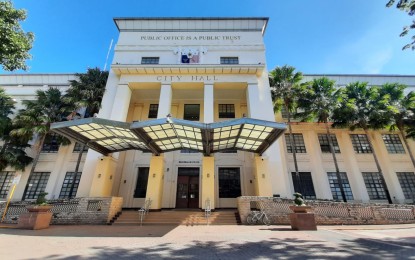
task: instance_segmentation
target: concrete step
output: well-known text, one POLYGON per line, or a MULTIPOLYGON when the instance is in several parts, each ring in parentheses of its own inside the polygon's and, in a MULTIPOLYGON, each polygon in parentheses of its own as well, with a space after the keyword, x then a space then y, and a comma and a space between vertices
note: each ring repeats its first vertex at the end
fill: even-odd
MULTIPOLYGON (((207 221, 205 217, 205 213, 202 211, 163 210, 158 212, 151 212, 146 215, 143 221, 142 225, 206 225, 207 221)), ((230 210, 224 211, 215 211, 210 214, 209 221, 209 225, 236 225, 240 224, 239 216, 238 216, 236 211, 230 210)), ((141 225, 140 220, 140 215, 138 211, 125 210, 114 222, 113 225, 141 225)))

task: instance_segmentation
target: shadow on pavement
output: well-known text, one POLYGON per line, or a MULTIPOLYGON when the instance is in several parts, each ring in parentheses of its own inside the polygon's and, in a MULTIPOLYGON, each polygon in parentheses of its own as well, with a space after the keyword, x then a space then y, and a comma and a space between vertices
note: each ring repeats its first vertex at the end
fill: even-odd
MULTIPOLYGON (((94 253, 93 258, 96 259, 168 259, 172 258, 177 259, 407 259, 415 255, 415 250, 413 247, 391 246, 363 239, 344 239, 341 243, 337 244, 328 243, 324 241, 294 239, 274 239, 255 242, 227 243, 224 241, 208 242, 195 240, 185 245, 175 245, 171 243, 160 244, 152 247, 140 248, 139 244, 135 247, 128 249, 109 247, 92 247, 90 250, 94 253)), ((85 257, 75 254, 71 256, 48 255, 46 259, 86 259, 85 257)))
POLYGON ((65 226, 61 225, 51 225, 48 229, 38 230, 28 230, 6 227, 8 228, 0 228, 0 234, 23 236, 35 236, 68 237, 162 237, 178 226, 176 225, 168 225, 146 226, 123 226, 91 225, 92 226, 84 225, 65 226))

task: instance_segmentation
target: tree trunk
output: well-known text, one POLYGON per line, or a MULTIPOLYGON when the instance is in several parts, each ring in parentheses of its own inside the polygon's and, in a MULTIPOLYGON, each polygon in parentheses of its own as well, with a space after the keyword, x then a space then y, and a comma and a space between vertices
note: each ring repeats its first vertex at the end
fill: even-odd
POLYGON ((404 141, 405 145, 411 160, 414 167, 415 169, 415 160, 412 152, 408 143, 408 141, 406 137, 406 135, 403 129, 399 129, 402 137, 404 141))
POLYGON ((377 168, 380 175, 381 181, 385 191, 388 202, 391 204, 393 203, 385 180, 379 162, 375 151, 372 144, 370 136, 367 129, 364 129, 366 135, 368 139, 368 142, 374 158, 376 165, 377 168))
MULTIPOLYGON (((36 153, 34 159, 33 157, 32 166, 29 174, 29 178, 31 177, 34 172, 38 162, 41 152, 43 145, 44 142, 47 134, 44 134, 41 138, 39 142, 38 147, 36 150, 36 153)), ((26 188, 25 190, 23 200, 25 199, 26 193, 26 188)))
POLYGON ((346 202, 347 202, 347 200, 342 181, 339 169, 336 155, 332 140, 331 141, 331 136, 329 128, 327 121, 325 122, 326 130, 326 135, 328 139, 330 149, 333 159, 336 171, 336 174, 340 188, 341 193, 343 201, 346 202))
MULTIPOLYGON (((285 106, 287 113, 287 122, 289 130, 289 134, 290 144, 293 156, 294 163, 295 169, 295 174, 297 181, 299 185, 299 188, 298 192, 303 195, 302 186, 300 175, 298 169, 298 165, 296 155, 295 145, 295 141, 293 137, 292 128, 290 122, 291 124, 291 117, 290 119, 291 114, 289 110, 287 105, 285 105, 285 106)), ((291 176, 291 171, 290 174, 291 176)))

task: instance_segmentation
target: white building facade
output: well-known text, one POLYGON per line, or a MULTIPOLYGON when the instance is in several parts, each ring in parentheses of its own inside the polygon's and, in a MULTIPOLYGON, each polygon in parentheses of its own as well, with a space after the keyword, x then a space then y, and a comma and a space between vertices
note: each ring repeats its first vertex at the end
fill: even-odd
MULTIPOLYGON (((274 115, 269 86, 263 39, 268 18, 115 18, 115 23, 120 32, 116 46, 104 97, 98 118, 123 122, 142 122, 169 117, 207 124, 242 118, 284 122, 280 114, 274 115)), ((333 161, 322 136, 325 132, 324 126, 313 123, 293 122, 293 129, 296 136, 296 149, 302 181, 293 183, 292 173, 294 169, 292 156, 283 135, 272 144, 261 155, 239 149, 224 149, 238 146, 237 142, 229 146, 230 139, 218 137, 217 152, 208 155, 197 150, 190 141, 188 148, 156 154, 147 151, 129 150, 104 155, 91 149, 84 153, 79 173, 74 172, 79 151, 74 151, 75 145, 53 147, 49 145, 42 154, 33 176, 28 176, 30 167, 24 172, 15 192, 14 200, 31 199, 40 191, 48 192, 50 198, 112 196, 123 196, 124 208, 137 208, 142 206, 147 197, 152 200, 152 209, 173 208, 205 208, 208 202, 212 208, 236 208, 236 197, 243 195, 291 197, 294 192, 294 185, 301 185, 309 198, 340 200, 333 161)), ((376 168, 371 153, 360 153, 365 141, 363 132, 334 129, 339 151, 337 155, 349 201, 385 201, 376 174, 376 168)), ((386 131, 370 132, 375 148, 379 156, 385 179, 394 202, 401 203, 409 201, 415 188, 415 170, 400 135, 386 131)), ((0 75, 0 85, 17 100, 33 98, 35 90, 55 85, 65 91, 74 75, 46 75, 0 75)), ((327 75, 342 86, 355 81, 366 81, 375 86, 388 82, 400 82, 415 90, 415 76, 327 75)), ((7 169, 0 174, 0 193, 3 200, 9 192, 12 178, 16 173, 11 169, 7 169)), ((306 75, 306 81, 323 75, 306 75)), ((409 145, 414 150, 414 142, 410 140, 409 145)), ((251 141, 246 137, 245 146, 251 141)), ((250 147, 257 149, 254 142, 250 147)))

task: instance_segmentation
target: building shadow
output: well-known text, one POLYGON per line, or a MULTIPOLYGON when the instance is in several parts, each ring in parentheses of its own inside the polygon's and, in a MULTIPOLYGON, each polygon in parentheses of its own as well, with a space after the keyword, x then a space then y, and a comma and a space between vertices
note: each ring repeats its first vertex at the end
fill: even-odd
MULTIPOLYGON (((204 259, 411 259, 415 254, 415 249, 412 247, 408 247, 388 245, 372 240, 362 239, 344 239, 342 242, 333 244, 326 241, 294 239, 274 239, 255 242, 227 243, 225 241, 211 242, 201 241, 195 240, 185 245, 179 245, 170 243, 166 243, 144 248, 139 245, 130 249, 109 247, 93 247, 89 249, 94 252, 93 259, 204 259)), ((85 259, 82 255, 75 254, 71 256, 50 255, 45 258, 49 259, 85 259)))

